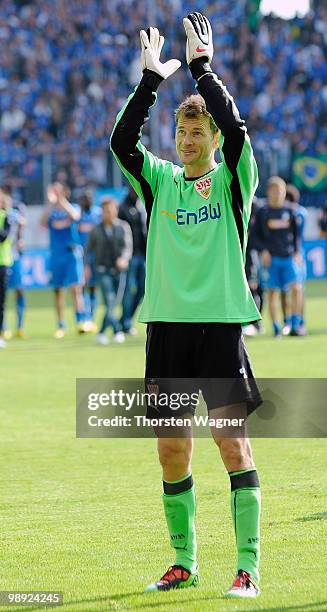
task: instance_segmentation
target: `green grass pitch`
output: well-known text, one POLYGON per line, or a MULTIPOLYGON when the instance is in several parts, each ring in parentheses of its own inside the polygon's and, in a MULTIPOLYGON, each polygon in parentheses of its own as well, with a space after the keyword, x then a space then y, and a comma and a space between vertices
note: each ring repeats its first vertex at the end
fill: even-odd
MULTIPOLYGON (((142 377, 144 363, 144 328, 140 325, 138 338, 129 338, 123 346, 98 347, 91 336, 77 337, 70 317, 70 331, 64 340, 53 340, 54 320, 51 295, 47 292, 29 292, 25 340, 12 339, 0 354, 1 436, 1 515, 0 590, 59 590, 64 592, 64 610, 90 612, 101 610, 203 611, 268 610, 306 611, 327 609, 326 573, 327 563, 326 540, 326 441, 321 439, 254 439, 253 446, 263 492, 261 581, 262 596, 254 601, 236 603, 222 598, 223 591, 230 585, 235 565, 235 545, 229 509, 229 480, 211 440, 196 440, 193 468, 198 497, 197 529, 201 582, 199 588, 158 594, 142 594, 143 586, 161 575, 174 558, 167 537, 161 502, 161 476, 153 440, 75 439, 75 377, 142 377)), ((269 323, 266 319, 267 335, 249 340, 247 344, 256 374, 263 377, 326 377, 327 283, 318 282, 308 286, 307 315, 310 334, 307 338, 285 338, 276 341, 271 337, 269 323)), ((10 606, 7 610, 29 609, 10 606)), ((9 311, 9 323, 13 322, 13 313, 9 311)))

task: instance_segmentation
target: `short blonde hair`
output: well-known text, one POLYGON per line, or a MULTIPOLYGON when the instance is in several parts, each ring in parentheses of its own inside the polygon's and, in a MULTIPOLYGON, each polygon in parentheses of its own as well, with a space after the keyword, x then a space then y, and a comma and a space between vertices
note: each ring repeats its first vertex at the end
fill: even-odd
POLYGON ((281 189, 285 190, 286 193, 286 182, 281 177, 277 176, 273 176, 268 179, 267 184, 268 187, 272 185, 276 185, 277 186, 281 189))

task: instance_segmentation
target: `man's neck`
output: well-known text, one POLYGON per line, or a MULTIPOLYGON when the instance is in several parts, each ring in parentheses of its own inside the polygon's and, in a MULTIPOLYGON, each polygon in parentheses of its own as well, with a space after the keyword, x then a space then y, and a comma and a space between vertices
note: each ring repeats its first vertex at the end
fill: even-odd
POLYGON ((206 164, 190 165, 184 165, 184 174, 185 178, 197 178, 202 176, 208 173, 212 170, 217 166, 217 164, 214 160, 209 162, 204 163, 206 164))

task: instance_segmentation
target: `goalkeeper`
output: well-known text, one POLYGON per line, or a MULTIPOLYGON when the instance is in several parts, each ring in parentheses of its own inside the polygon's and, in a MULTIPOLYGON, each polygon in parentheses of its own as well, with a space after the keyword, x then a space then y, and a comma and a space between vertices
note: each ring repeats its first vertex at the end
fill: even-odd
MULTIPOLYGON (((248 414, 261 403, 242 337, 241 326, 260 318, 247 284, 244 268, 247 229, 252 200, 257 184, 257 169, 246 128, 230 95, 210 67, 213 51, 211 27, 206 17, 194 12, 183 20, 187 38, 186 59, 200 95, 189 96, 176 110, 176 149, 184 168, 152 155, 141 143, 142 128, 155 101, 159 85, 180 67, 180 61, 172 59, 162 64, 160 54, 164 41, 156 28, 140 31, 143 78, 118 115, 111 137, 111 148, 117 162, 146 207, 148 228, 145 295, 139 319, 147 324, 146 365, 145 377, 151 389, 156 382, 159 388, 163 379, 233 379, 239 381, 237 399, 230 393, 218 393, 214 384, 201 388, 211 416, 238 409, 248 414), (222 163, 217 164, 214 155, 219 145, 222 163)), ((198 581, 195 523, 196 501, 191 469, 192 438, 158 438, 159 459, 163 469, 163 503, 171 544, 176 552, 176 561, 161 578, 147 587, 146 591, 164 591, 196 585, 198 581)), ((223 436, 215 431, 213 435, 230 478, 231 488, 231 509, 238 551, 236 576, 226 595, 232 597, 254 597, 258 595, 260 488, 249 441, 241 427, 236 437, 223 436)), ((166 416, 163 407, 160 415, 150 404, 147 416, 166 416)), ((191 407, 184 407, 177 415, 192 412, 191 407)))

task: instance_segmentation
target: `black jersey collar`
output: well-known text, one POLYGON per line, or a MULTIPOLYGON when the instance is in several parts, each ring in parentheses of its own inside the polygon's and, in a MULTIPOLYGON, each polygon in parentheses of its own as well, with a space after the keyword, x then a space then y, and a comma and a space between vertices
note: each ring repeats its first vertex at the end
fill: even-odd
POLYGON ((216 166, 204 174, 197 177, 185 177, 184 172, 183 173, 183 177, 185 181, 195 181, 200 179, 212 172, 217 166, 216 166))

